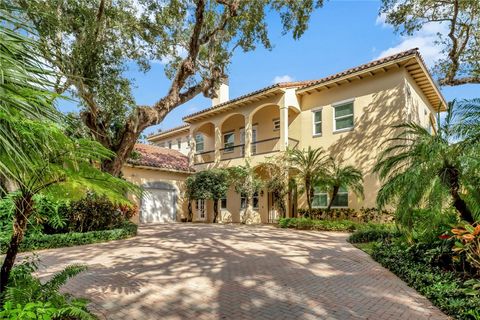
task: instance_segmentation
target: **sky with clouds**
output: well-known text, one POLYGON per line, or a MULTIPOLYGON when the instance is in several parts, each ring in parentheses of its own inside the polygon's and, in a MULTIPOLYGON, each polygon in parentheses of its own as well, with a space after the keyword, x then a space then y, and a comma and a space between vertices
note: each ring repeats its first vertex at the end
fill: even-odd
MULTIPOLYGON (((445 25, 436 24, 427 25, 412 36, 403 36, 394 33, 393 28, 385 23, 384 17, 378 15, 380 1, 344 0, 334 0, 327 3, 313 14, 309 28, 300 40, 294 41, 290 35, 282 35, 278 17, 273 15, 268 19, 269 31, 274 48, 269 51, 261 48, 249 53, 237 52, 228 71, 231 98, 280 82, 304 80, 321 78, 378 58, 413 48, 418 47, 426 63, 431 66, 442 54, 440 48, 434 43, 438 33, 446 33, 445 25)), ((132 63, 126 73, 127 78, 135 79, 134 96, 139 105, 152 105, 166 93, 169 83, 163 72, 164 64, 157 62, 152 65, 152 69, 147 74, 141 73, 132 63)), ((210 100, 200 96, 170 112, 160 125, 149 128, 143 133, 148 134, 161 129, 165 130, 182 124, 182 117, 211 106, 210 100)), ((447 100, 478 97, 479 84, 466 86, 441 88, 447 100)), ((59 105, 62 111, 74 111, 78 110, 74 103, 64 103, 59 105)))

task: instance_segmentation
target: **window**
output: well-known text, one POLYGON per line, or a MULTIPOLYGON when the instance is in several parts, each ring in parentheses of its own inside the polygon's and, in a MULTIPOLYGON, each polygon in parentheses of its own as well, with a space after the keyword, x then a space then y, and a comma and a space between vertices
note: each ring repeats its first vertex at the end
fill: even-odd
MULTIPOLYGON (((258 209, 259 207, 259 197, 258 192, 255 192, 253 196, 252 201, 253 209, 258 209)), ((247 207, 247 203, 246 196, 245 194, 241 194, 241 203, 240 205, 241 209, 246 209, 247 207)))
POLYGON ((158 146, 164 148, 165 147, 165 143, 163 142, 161 143, 159 143, 158 146))
POLYGON ((313 113, 312 118, 313 116, 313 135, 321 135, 322 133, 322 109, 311 112, 313 113))
POLYGON ((314 194, 314 196, 312 200, 312 207, 317 208, 327 207, 328 205, 328 195, 326 191, 325 190, 321 190, 321 188, 317 187, 315 187, 314 194))
POLYGON ((227 209, 227 199, 228 198, 224 197, 220 199, 220 208, 223 209, 227 209))
MULTIPOLYGON (((312 200, 312 207, 317 208, 323 208, 328 206, 330 199, 329 194, 324 190, 318 187, 315 187, 314 196, 312 200)), ((348 190, 342 187, 341 187, 338 192, 332 204, 332 207, 348 207, 348 190)))
POLYGON ((224 133, 224 152, 233 152, 234 150, 234 143, 235 137, 234 132, 224 133))
POLYGON ((204 150, 204 138, 202 134, 197 134, 195 137, 196 146, 195 147, 195 151, 198 152, 203 152, 204 150))
POLYGON ((181 142, 182 142, 180 138, 178 139, 177 140, 177 145, 179 151, 181 148, 181 142))
POLYGON ((168 148, 171 149, 172 149, 172 141, 168 141, 168 148))
POLYGON ((253 205, 253 209, 258 209, 259 207, 259 199, 258 192, 255 192, 253 196, 252 203, 253 205))
POLYGON ((353 128, 354 122, 353 101, 351 101, 346 103, 340 104, 333 106, 334 110, 334 130, 336 131, 343 130, 347 130, 353 128))
POLYGON ((273 122, 273 130, 276 131, 280 130, 280 119, 274 119, 273 122))

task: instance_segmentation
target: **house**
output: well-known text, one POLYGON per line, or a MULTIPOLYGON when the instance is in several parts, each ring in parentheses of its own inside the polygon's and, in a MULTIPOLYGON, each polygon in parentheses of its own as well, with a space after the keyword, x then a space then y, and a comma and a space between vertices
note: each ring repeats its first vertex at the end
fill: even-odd
MULTIPOLYGON (((341 190, 334 204, 338 208, 349 208, 374 207, 376 195, 380 187, 380 181, 372 169, 381 151, 386 147, 384 141, 396 134, 393 125, 412 120, 434 132, 436 127, 436 112, 446 110, 447 104, 428 71, 417 49, 412 49, 358 66, 318 80, 280 83, 269 86, 233 99, 228 98, 228 83, 222 83, 217 97, 210 108, 183 117, 185 125, 152 135, 148 139, 150 143, 188 155, 190 166, 196 171, 217 167, 244 165, 247 160, 255 168, 259 168, 266 159, 290 148, 321 147, 339 162, 353 165, 364 173, 365 200, 359 199, 348 190, 341 190)), ((270 223, 279 219, 275 209, 273 195, 263 190, 254 196, 252 222, 270 223)), ((221 222, 240 222, 246 207, 245 199, 232 189, 221 203, 221 222)), ((213 201, 198 200, 194 208, 194 221, 211 221, 213 216, 213 201)), ((305 196, 300 194, 293 186, 288 199, 288 216, 295 216, 298 207, 306 207, 305 196)), ((325 207, 330 199, 326 190, 316 189, 314 199, 314 207, 325 207)))
POLYGON ((123 178, 142 187, 144 191, 141 199, 136 199, 139 205, 140 215, 133 218, 134 222, 139 223, 159 223, 180 221, 182 217, 187 211, 187 204, 182 196, 183 190, 183 184, 185 180, 193 171, 189 163, 188 157, 176 150, 172 150, 152 145, 140 144, 136 144, 133 155, 127 161, 122 170, 123 178))

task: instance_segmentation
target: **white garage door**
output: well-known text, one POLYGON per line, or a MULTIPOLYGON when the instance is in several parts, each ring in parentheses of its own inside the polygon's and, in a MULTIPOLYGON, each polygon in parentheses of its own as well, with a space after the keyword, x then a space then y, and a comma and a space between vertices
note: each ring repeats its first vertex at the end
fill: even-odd
POLYGON ((176 222, 176 199, 175 190, 157 189, 145 189, 144 194, 142 200, 140 222, 143 223, 155 223, 176 222))

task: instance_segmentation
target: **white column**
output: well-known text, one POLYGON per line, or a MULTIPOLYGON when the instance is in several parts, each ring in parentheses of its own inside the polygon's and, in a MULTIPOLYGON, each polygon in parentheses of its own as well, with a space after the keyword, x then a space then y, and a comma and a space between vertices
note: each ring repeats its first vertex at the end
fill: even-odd
POLYGON ((252 140, 252 120, 249 114, 246 116, 245 117, 245 158, 248 159, 251 157, 251 153, 252 145, 251 146, 252 140))
POLYGON ((188 144, 189 142, 189 152, 188 154, 189 158, 189 162, 190 166, 193 166, 195 163, 195 152, 196 146, 195 135, 191 129, 190 133, 189 138, 188 144))
POLYGON ((288 139, 289 135, 288 130, 288 112, 289 110, 287 106, 280 106, 280 136, 279 147, 280 151, 284 151, 287 149, 288 145, 288 139))
POLYGON ((215 147, 214 157, 215 163, 218 163, 221 159, 221 150, 220 150, 222 147, 222 137, 221 128, 216 124, 215 123, 214 132, 214 149, 215 147))

